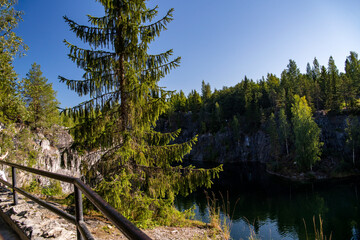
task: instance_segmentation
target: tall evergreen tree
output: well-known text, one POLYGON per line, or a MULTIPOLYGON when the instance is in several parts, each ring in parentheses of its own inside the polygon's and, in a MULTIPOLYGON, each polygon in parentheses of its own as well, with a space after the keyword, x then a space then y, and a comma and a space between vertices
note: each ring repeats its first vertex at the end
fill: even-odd
POLYGON ((201 90, 202 96, 201 96, 203 101, 207 101, 211 96, 212 92, 211 93, 211 88, 209 83, 206 84, 204 80, 202 82, 202 86, 201 90))
POLYGON ((340 110, 342 101, 342 97, 340 94, 340 82, 339 73, 334 60, 332 56, 330 56, 328 64, 328 69, 329 85, 329 91, 330 89, 329 96, 329 101, 328 108, 332 110, 336 111, 340 110))
POLYGON ((290 84, 289 88, 290 92, 290 96, 292 99, 292 97, 294 93, 298 93, 300 92, 302 87, 300 84, 300 71, 295 61, 293 60, 289 60, 289 64, 287 66, 286 72, 287 78, 290 84))
POLYGON ((293 117, 292 116, 292 121, 295 139, 295 151, 296 155, 295 159, 300 168, 304 169, 308 169, 312 170, 314 163, 320 160, 321 150, 322 143, 319 141, 320 133, 320 129, 312 118, 311 108, 308 105, 305 97, 299 97, 298 95, 294 95, 294 103, 291 109, 293 117))
POLYGON ((328 107, 330 104, 331 95, 330 86, 329 80, 326 68, 325 66, 322 66, 321 69, 319 81, 321 101, 320 100, 321 105, 320 103, 321 108, 328 108, 328 107))
POLYGON ((311 70, 311 73, 313 81, 312 95, 316 109, 318 110, 322 109, 322 99, 320 83, 320 78, 321 72, 319 63, 317 59, 315 57, 313 61, 313 66, 311 70))
POLYGON ((352 109, 357 107, 356 95, 360 93, 360 61, 358 58, 358 54, 354 52, 350 52, 350 54, 347 58, 345 62, 345 76, 343 96, 345 97, 345 101, 348 102, 352 109))
POLYGON ((196 90, 192 90, 189 94, 187 98, 188 111, 189 110, 195 112, 199 112, 200 109, 202 104, 202 99, 198 92, 196 90))
POLYGON ((53 89, 51 83, 47 83, 47 79, 43 75, 40 69, 40 65, 33 63, 26 78, 22 79, 23 89, 23 95, 25 102, 27 106, 29 116, 27 120, 33 128, 43 127, 47 128, 54 124, 59 124, 59 113, 58 109, 59 103, 56 99, 56 93, 53 89))
POLYGON ((272 74, 268 74, 267 77, 267 83, 269 87, 269 98, 273 109, 275 109, 283 104, 281 101, 280 94, 280 79, 276 77, 276 76, 272 74))
POLYGON ((175 215, 168 212, 174 211, 173 202, 176 195, 181 194, 186 195, 200 186, 210 187, 212 178, 216 177, 222 166, 212 169, 196 169, 192 166, 184 167, 180 165, 184 156, 190 152, 192 146, 196 141, 196 136, 187 142, 179 144, 170 144, 181 132, 161 133, 154 130, 160 114, 166 110, 168 92, 158 86, 158 81, 180 64, 180 57, 170 60, 173 53, 172 49, 154 56, 147 53, 149 46, 173 18, 173 9, 170 9, 164 17, 154 22, 158 12, 156 7, 151 9, 147 7, 145 0, 134 1, 120 0, 98 0, 104 8, 105 16, 101 17, 87 16, 91 26, 80 25, 64 16, 65 20, 77 37, 90 45, 91 50, 83 49, 64 41, 70 49, 69 58, 85 71, 82 80, 70 80, 60 76, 61 81, 66 83, 69 88, 77 92, 80 96, 88 94, 91 99, 71 109, 67 113, 82 121, 74 130, 78 144, 92 150, 97 149, 103 153, 101 159, 86 172, 88 177, 102 176, 103 180, 97 186, 97 191, 123 214, 131 220, 147 224, 152 221, 163 224, 175 215))

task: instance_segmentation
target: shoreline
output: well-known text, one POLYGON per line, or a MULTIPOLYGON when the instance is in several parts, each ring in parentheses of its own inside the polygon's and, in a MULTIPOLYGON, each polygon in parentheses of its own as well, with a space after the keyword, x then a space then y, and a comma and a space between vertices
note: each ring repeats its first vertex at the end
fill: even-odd
POLYGON ((333 176, 326 174, 313 171, 314 172, 298 173, 292 173, 292 175, 287 175, 273 171, 269 170, 266 166, 266 171, 269 175, 284 179, 289 181, 302 183, 313 182, 320 182, 336 180, 342 180, 340 181, 346 180, 350 180, 354 178, 359 178, 360 176, 360 172, 358 173, 341 173, 337 175, 333 176))

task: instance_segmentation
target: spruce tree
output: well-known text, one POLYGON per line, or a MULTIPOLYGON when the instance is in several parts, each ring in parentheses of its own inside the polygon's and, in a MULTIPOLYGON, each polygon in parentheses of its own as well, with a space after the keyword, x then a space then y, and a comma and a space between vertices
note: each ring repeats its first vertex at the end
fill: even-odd
POLYGON ((89 167, 87 173, 88 180, 101 178, 96 185, 96 190, 126 217, 144 226, 154 224, 169 224, 169 219, 175 220, 173 203, 175 196, 179 194, 186 195, 200 186, 211 187, 211 179, 217 176, 222 166, 211 169, 196 169, 192 166, 184 167, 180 165, 184 156, 189 153, 197 139, 196 135, 186 143, 174 144, 173 140, 179 135, 180 130, 169 133, 162 133, 154 130, 159 116, 167 109, 167 99, 169 92, 158 86, 159 80, 180 64, 180 57, 171 59, 174 51, 170 50, 156 55, 150 55, 148 51, 150 43, 156 39, 173 18, 173 8, 162 18, 153 22, 158 12, 156 7, 151 9, 147 7, 145 0, 134 1, 124 0, 98 0, 104 8, 105 16, 101 17, 87 16, 91 26, 80 25, 68 18, 64 17, 70 28, 79 38, 90 46, 89 50, 78 47, 65 40, 65 44, 70 48, 69 58, 84 70, 83 80, 70 80, 60 76, 60 80, 80 95, 89 95, 90 99, 65 112, 81 122, 72 130, 79 147, 101 152, 102 156, 100 160, 89 167))
POLYGON ((22 80, 22 94, 28 110, 28 118, 27 120, 33 128, 43 127, 48 128, 54 124, 59 124, 59 113, 58 109, 59 103, 56 99, 56 92, 52 89, 52 84, 48 83, 46 79, 40 69, 40 65, 33 63, 29 71, 26 76, 28 77, 22 80))
POLYGON ((322 104, 321 106, 322 100, 320 82, 320 78, 321 72, 319 63, 317 59, 315 57, 313 61, 313 66, 311 70, 311 73, 313 81, 313 86, 312 93, 314 101, 315 106, 317 110, 319 110, 323 108, 322 104))
POLYGON ((358 54, 354 52, 350 52, 350 54, 347 58, 345 62, 345 78, 344 76, 345 81, 343 81, 343 90, 344 88, 343 95, 344 97, 347 104, 349 101, 349 104, 352 109, 356 109, 357 107, 357 101, 356 97, 360 92, 360 61, 358 58, 358 54))
POLYGON ((210 99, 212 93, 211 91, 211 87, 209 83, 206 84, 204 80, 202 82, 202 86, 201 91, 202 95, 201 97, 203 102, 204 102, 210 99))
POLYGON ((341 109, 342 97, 340 94, 340 82, 339 73, 334 61, 334 59, 330 56, 328 64, 328 73, 330 88, 329 102, 328 106, 331 110, 336 111, 340 110, 341 109))
POLYGON ((188 95, 187 100, 187 109, 193 112, 199 112, 200 109, 202 105, 202 99, 198 92, 196 90, 192 90, 188 95))
POLYGON ((269 97, 273 110, 274 110, 280 106, 281 106, 282 103, 281 103, 279 90, 280 86, 280 79, 276 77, 276 76, 272 74, 268 74, 267 77, 267 83, 269 87, 269 97))
POLYGON ((319 80, 320 93, 321 99, 320 103, 321 108, 326 109, 327 109, 330 104, 331 95, 330 92, 330 87, 328 75, 325 66, 322 66, 321 68, 319 80))

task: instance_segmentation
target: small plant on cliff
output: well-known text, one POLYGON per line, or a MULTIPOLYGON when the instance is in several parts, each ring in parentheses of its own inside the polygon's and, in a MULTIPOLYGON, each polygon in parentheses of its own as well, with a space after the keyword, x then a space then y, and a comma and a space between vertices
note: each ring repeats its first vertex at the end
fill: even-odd
POLYGON ((53 180, 55 181, 50 181, 50 184, 47 186, 46 186, 41 189, 41 193, 46 197, 59 196, 63 194, 62 189, 60 182, 61 181, 53 180))
POLYGON ((41 188, 39 183, 36 178, 33 178, 30 183, 24 185, 23 188, 24 190, 28 192, 33 193, 39 194, 41 192, 41 188))

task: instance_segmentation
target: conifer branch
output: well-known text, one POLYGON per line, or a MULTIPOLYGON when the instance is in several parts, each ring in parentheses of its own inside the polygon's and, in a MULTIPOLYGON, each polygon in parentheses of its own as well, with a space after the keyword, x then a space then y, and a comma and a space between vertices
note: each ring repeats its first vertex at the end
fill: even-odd
POLYGON ((109 69, 111 67, 112 61, 111 61, 115 56, 116 58, 116 54, 117 53, 100 50, 95 51, 93 50, 83 49, 71 44, 65 40, 64 41, 65 45, 69 48, 70 48, 70 52, 68 56, 72 61, 76 63, 78 67, 83 68, 109 69))
POLYGON ((146 22, 147 21, 151 22, 152 20, 158 13, 157 8, 158 10, 158 6, 155 6, 155 7, 151 9, 147 9, 147 11, 143 11, 142 18, 142 22, 146 22))
POLYGON ((107 84, 115 80, 113 78, 114 74, 103 74, 96 79, 74 80, 67 79, 61 76, 58 76, 59 80, 67 85, 68 89, 75 91, 80 97, 84 95, 90 94, 90 98, 96 95, 99 95, 99 93, 103 92, 107 93, 116 90, 107 84))
POLYGON ((65 21, 67 22, 69 26, 71 31, 73 31, 76 35, 78 37, 83 41, 87 43, 95 48, 102 48, 106 47, 110 48, 112 45, 116 37, 116 29, 114 28, 89 27, 84 25, 80 25, 75 22, 64 16, 65 21))
POLYGON ((116 25, 115 19, 112 17, 108 15, 101 17, 95 17, 87 14, 88 20, 90 23, 91 24, 97 26, 102 29, 107 28, 107 29, 114 28, 116 25))
POLYGON ((148 73, 149 73, 153 76, 162 76, 166 75, 173 69, 179 66, 180 64, 181 57, 179 57, 174 60, 165 64, 157 66, 154 66, 147 69, 143 70, 143 75, 145 75, 148 73))
POLYGON ((80 117, 80 116, 88 114, 89 112, 103 107, 107 105, 113 106, 114 104, 119 102, 120 98, 120 92, 118 91, 113 91, 115 92, 110 92, 102 94, 97 96, 93 96, 93 98, 89 100, 83 102, 75 106, 70 109, 66 109, 67 112, 68 110, 69 115, 74 116, 80 117))
POLYGON ((212 169, 196 168, 194 166, 190 165, 186 167, 181 166, 172 166, 168 169, 165 169, 161 167, 154 166, 136 165, 136 167, 137 167, 144 171, 151 171, 155 170, 163 172, 167 170, 167 171, 178 172, 184 174, 190 174, 196 172, 201 173, 205 173, 218 174, 221 170, 222 172, 222 165, 220 165, 217 167, 212 169))
POLYGON ((170 9, 164 17, 156 22, 153 23, 148 25, 140 26, 141 38, 144 41, 149 42, 151 41, 156 37, 160 36, 161 31, 166 30, 167 30, 166 25, 173 20, 173 16, 174 8, 170 9))
POLYGON ((169 60, 169 57, 173 55, 173 49, 171 49, 167 51, 166 52, 155 55, 149 55, 146 61, 146 64, 149 69, 154 66, 158 66, 163 64, 169 60))

